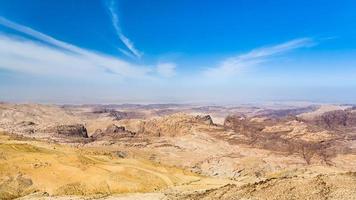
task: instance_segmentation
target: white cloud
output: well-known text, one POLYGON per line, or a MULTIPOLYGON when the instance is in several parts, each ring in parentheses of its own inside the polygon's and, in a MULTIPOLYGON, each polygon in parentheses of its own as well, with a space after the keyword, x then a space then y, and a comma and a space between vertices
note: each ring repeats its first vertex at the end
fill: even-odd
POLYGON ((42 74, 53 74, 65 76, 76 76, 82 73, 86 76, 94 75, 93 76, 109 72, 125 77, 147 77, 152 70, 145 66, 140 66, 132 64, 114 57, 87 50, 65 42, 60 41, 54 38, 25 26, 19 25, 4 18, 0 17, 0 25, 2 25, 42 41, 43 42, 37 42, 33 40, 10 36, 0 32, 0 67, 27 73, 42 74))
POLYGON ((176 75, 176 64, 172 63, 162 63, 158 64, 156 69, 159 75, 163 76, 164 77, 172 77, 176 75))
POLYGON ((45 42, 64 49, 81 54, 85 54, 88 53, 88 52, 82 49, 68 43, 63 42, 55 39, 55 38, 49 36, 30 28, 16 23, 6 19, 0 16, 0 24, 4 26, 12 29, 17 31, 28 35, 45 42))
POLYGON ((121 48, 118 48, 118 49, 122 54, 126 55, 126 56, 131 58, 134 59, 136 58, 135 55, 134 56, 131 52, 121 48))
MULTIPOLYGON (((115 9, 115 4, 114 0, 111 0, 109 6, 108 4, 108 9, 111 16, 112 23, 117 35, 119 38, 130 51, 133 55, 139 58, 141 58, 143 54, 143 53, 136 49, 132 41, 124 35, 120 27, 119 23, 119 19, 115 9)), ((127 55, 127 52, 124 54, 127 55)))
POLYGON ((236 75, 241 69, 249 67, 255 66, 264 62, 274 56, 288 52, 295 49, 312 46, 314 43, 312 39, 308 38, 301 38, 293 40, 280 44, 274 46, 258 48, 251 51, 245 54, 240 55, 228 58, 222 61, 218 66, 214 68, 210 68, 205 71, 204 70, 204 74, 212 77, 224 77, 236 75))

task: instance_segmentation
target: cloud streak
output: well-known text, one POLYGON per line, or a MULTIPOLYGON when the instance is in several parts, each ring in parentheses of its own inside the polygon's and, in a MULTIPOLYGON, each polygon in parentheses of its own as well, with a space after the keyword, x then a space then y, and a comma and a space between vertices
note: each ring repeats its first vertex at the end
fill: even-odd
MULTIPOLYGON (((115 0, 111 0, 108 5, 108 9, 110 14, 112 23, 117 35, 119 38, 130 52, 131 53, 135 56, 135 57, 140 58, 142 57, 143 53, 138 50, 130 39, 124 35, 120 27, 119 22, 119 18, 116 12, 115 5, 116 5, 114 1, 115 0)), ((128 52, 126 50, 124 54, 127 55, 128 52)), ((123 52, 122 49, 121 52, 123 52)))
POLYGON ((115 74, 125 78, 137 78, 148 77, 152 70, 146 66, 138 66, 108 55, 98 53, 78 47, 74 45, 58 40, 52 37, 30 28, 13 22, 1 17, 0 18, 0 24, 13 30, 20 32, 20 33, 34 38, 42 42, 39 42, 24 38, 14 37, 0 32, 0 67, 12 70, 29 73, 40 74, 54 74, 66 76, 73 76, 84 72, 86 76, 94 75, 93 76, 105 73, 115 74))
POLYGON ((15 30, 19 32, 33 37, 37 39, 52 45, 74 52, 81 54, 85 54, 89 53, 87 52, 82 49, 68 43, 63 42, 56 39, 40 32, 25 26, 18 24, 0 16, 0 25, 2 25, 11 29, 15 30))
POLYGON ((211 77, 226 77, 236 75, 241 69, 256 66, 260 64, 265 62, 275 56, 283 54, 299 48, 310 47, 316 43, 312 39, 308 38, 299 38, 276 45, 267 47, 258 48, 251 51, 247 53, 231 57, 224 60, 216 67, 205 70, 204 74, 211 77))

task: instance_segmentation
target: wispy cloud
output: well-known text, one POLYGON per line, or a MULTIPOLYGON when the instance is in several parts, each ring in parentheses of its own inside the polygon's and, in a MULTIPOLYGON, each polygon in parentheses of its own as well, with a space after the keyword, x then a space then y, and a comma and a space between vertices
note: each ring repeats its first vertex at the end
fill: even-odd
MULTIPOLYGON (((119 23, 120 23, 118 15, 116 9, 115 10, 116 4, 114 0, 110 0, 110 1, 107 6, 110 14, 112 23, 117 35, 119 38, 123 43, 135 57, 140 58, 142 57, 143 53, 141 52, 136 48, 131 40, 123 34, 122 30, 119 23)), ((123 53, 127 55, 128 52, 123 53)))
POLYGON ((135 55, 134 56, 131 52, 121 48, 118 48, 118 49, 122 54, 126 55, 126 56, 131 58, 134 59, 136 58, 135 55))
POLYGON ((157 66, 156 71, 157 69, 158 74, 164 77, 172 77, 176 75, 176 64, 174 63, 159 63, 157 66))
POLYGON ((63 42, 56 39, 40 32, 30 28, 16 23, 6 19, 6 18, 0 16, 0 25, 2 25, 9 28, 25 34, 33 37, 40 40, 53 45, 70 51, 75 52, 82 54, 84 54, 88 53, 82 49, 68 43, 63 42))
POLYGON ((82 73, 86 76, 94 75, 95 76, 109 72, 124 77, 146 77, 153 71, 148 67, 135 65, 108 55, 102 54, 81 48, 76 46, 56 39, 52 37, 30 28, 13 22, 1 17, 0 18, 0 25, 4 26, 36 39, 40 41, 35 41, 30 39, 11 36, 0 32, 0 67, 28 73, 43 74, 53 74, 67 76, 75 76, 82 73))
POLYGON ((267 47, 258 48, 251 51, 245 54, 238 55, 236 56, 230 57, 224 60, 216 67, 207 69, 203 74, 214 77, 225 77, 234 75, 244 68, 255 66, 265 62, 275 56, 300 48, 313 46, 316 43, 310 38, 299 38, 276 45, 267 47))

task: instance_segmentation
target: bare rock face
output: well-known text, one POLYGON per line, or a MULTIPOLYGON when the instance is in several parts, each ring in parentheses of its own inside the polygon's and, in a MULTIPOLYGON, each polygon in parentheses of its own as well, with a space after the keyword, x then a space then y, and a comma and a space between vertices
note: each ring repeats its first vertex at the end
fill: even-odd
POLYGON ((245 120, 247 118, 243 115, 229 115, 225 118, 224 123, 224 127, 229 128, 233 128, 235 126, 236 122, 245 120))
MULTIPOLYGON (((314 163, 327 163, 331 157, 335 156, 335 152, 342 152, 347 151, 347 147, 338 143, 330 133, 326 131, 315 131, 310 128, 308 124, 296 121, 283 121, 289 119, 269 120, 257 121, 253 119, 236 116, 228 116, 225 121, 225 128, 231 129, 241 137, 238 139, 229 141, 232 143, 237 143, 247 144, 257 148, 260 148, 290 154, 298 154, 305 159, 307 164, 314 163)), ((344 118, 340 116, 339 121, 340 125, 344 123, 344 118)))
POLYGON ((18 125, 23 126, 32 126, 36 125, 34 122, 30 121, 23 121, 19 123, 18 124, 18 125))
POLYGON ((109 114, 107 115, 114 118, 114 120, 119 120, 124 119, 128 117, 128 113, 115 110, 115 109, 106 108, 98 107, 99 108, 94 108, 92 112, 92 113, 99 114, 109 114))
POLYGON ((182 113, 175 113, 175 114, 154 119, 143 121, 139 124, 138 129, 138 133, 143 136, 152 136, 156 137, 167 136, 172 137, 186 135, 192 132, 192 129, 203 126, 210 125, 214 124, 210 116, 209 115, 203 116, 194 116, 182 113))
POLYGON ((315 120, 316 124, 322 126, 326 128, 335 128, 339 126, 347 126, 348 117, 348 113, 342 110, 339 110, 335 111, 327 112, 322 115, 316 119, 315 120))
POLYGON ((109 116, 114 118, 114 120, 118 120, 125 119, 129 117, 128 113, 119 111, 117 111, 113 110, 109 112, 109 116))
POLYGON ((111 125, 110 125, 106 128, 105 133, 110 134, 120 133, 125 132, 125 127, 121 126, 120 127, 113 124, 111 125))
POLYGON ((196 122, 200 122, 208 125, 214 125, 213 121, 210 115, 205 115, 203 116, 199 115, 194 118, 198 121, 196 122))
POLYGON ((92 110, 92 113, 97 114, 105 114, 110 117, 114 119, 112 120, 118 121, 118 120, 134 118, 142 118, 143 116, 143 115, 137 112, 131 112, 119 111, 115 109, 102 107, 97 107, 92 110))
POLYGON ((276 118, 282 118, 294 116, 304 113, 313 111, 317 109, 319 107, 315 106, 310 106, 306 107, 297 108, 287 109, 275 109, 277 110, 271 109, 267 109, 257 112, 257 117, 261 117, 276 118))
POLYGON ((334 130, 335 129, 356 127, 356 113, 351 110, 335 110, 337 111, 332 111, 324 113, 321 115, 316 117, 309 122, 313 124, 319 126, 323 128, 330 129, 334 130))
POLYGON ((76 124, 72 125, 60 125, 54 128, 56 133, 60 135, 67 136, 81 137, 88 138, 87 129, 83 126, 85 125, 79 124, 76 124))
POLYGON ((128 155, 128 153, 124 151, 118 151, 115 153, 117 157, 122 158, 126 158, 128 155))
POLYGON ((113 125, 109 125, 103 132, 101 129, 97 129, 93 135, 90 137, 97 139, 102 139, 104 138, 111 139, 127 137, 133 137, 135 134, 136 133, 126 130, 124 126, 116 126, 115 124, 111 124, 113 125))
POLYGON ((34 122, 30 121, 22 121, 18 123, 14 126, 12 127, 16 127, 19 132, 27 134, 33 134, 37 131, 35 131, 36 125, 34 122))
POLYGON ((95 107, 97 108, 93 108, 92 113, 98 114, 109 113, 113 111, 115 111, 115 110, 107 108, 95 107))
POLYGON ((100 129, 99 129, 95 130, 95 131, 90 137, 90 138, 95 139, 99 138, 102 134, 103 136, 103 131, 100 129))
POLYGON ((102 129, 99 129, 95 130, 95 131, 92 136, 92 137, 96 135, 99 135, 103 134, 103 130, 102 129))
POLYGON ((243 116, 238 116, 233 115, 225 117, 224 126, 225 128, 229 128, 242 133, 255 133, 260 132, 262 131, 266 124, 262 122, 258 122, 252 121, 249 119, 243 116))

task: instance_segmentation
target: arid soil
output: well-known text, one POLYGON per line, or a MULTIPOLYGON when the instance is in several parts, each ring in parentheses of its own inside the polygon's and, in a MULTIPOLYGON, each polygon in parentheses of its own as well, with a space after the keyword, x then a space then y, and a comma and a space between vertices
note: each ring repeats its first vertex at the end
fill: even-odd
POLYGON ((356 199, 356 108, 350 105, 280 104, 231 106, 212 106, 165 104, 141 105, 132 104, 116 105, 49 105, 0 103, 0 199, 11 199, 19 197, 23 199, 213 199, 356 199))

